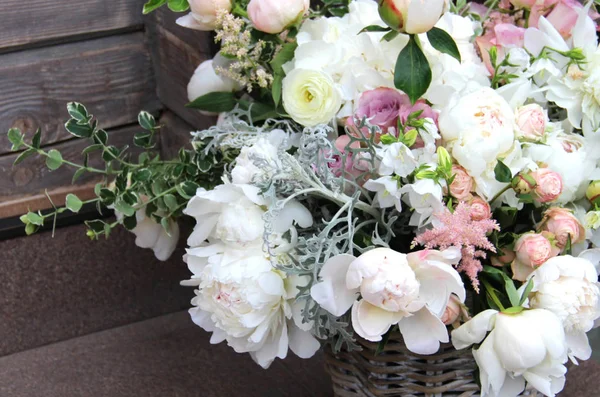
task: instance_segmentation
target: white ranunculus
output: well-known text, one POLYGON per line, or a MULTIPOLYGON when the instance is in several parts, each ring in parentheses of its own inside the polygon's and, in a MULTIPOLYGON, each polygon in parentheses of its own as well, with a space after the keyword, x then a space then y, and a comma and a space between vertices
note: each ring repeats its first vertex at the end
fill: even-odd
POLYGON ((176 23, 184 27, 204 31, 211 31, 215 29, 215 25, 219 11, 230 11, 232 6, 231 0, 188 0, 191 12, 184 16, 177 19, 176 23))
POLYGON ((237 250, 221 243, 188 249, 185 259, 194 276, 181 284, 198 287, 192 301, 193 307, 189 311, 193 321, 208 332, 212 332, 211 343, 216 344, 224 340, 238 353, 248 352, 256 362, 264 368, 268 368, 276 357, 283 358, 287 357, 288 348, 301 358, 309 358, 319 349, 320 345, 310 332, 312 324, 302 322, 300 302, 295 302, 297 286, 306 284, 296 276, 287 276, 274 268, 260 248, 256 249, 237 250))
MULTIPOLYGON (((187 242, 189 246, 194 247, 202 245, 208 238, 219 239, 224 243, 237 248, 262 246, 265 229, 265 224, 263 218, 265 211, 261 206, 266 205, 266 200, 261 196, 258 188, 250 185, 225 183, 210 191, 200 188, 194 197, 189 201, 184 213, 195 218, 197 223, 187 242)), ((298 202, 293 200, 287 203, 274 222, 274 233, 283 233, 289 230, 294 221, 304 228, 311 226, 313 221, 310 212, 298 202)))
MULTIPOLYGON (((230 92, 239 90, 239 85, 233 80, 223 76, 217 75, 214 68, 214 60, 208 60, 203 62, 198 66, 190 80, 187 87, 188 98, 190 102, 200 97, 213 92, 230 92)), ((202 111, 203 114, 208 115, 216 115, 217 113, 202 111)))
POLYGON ((305 126, 314 126, 318 124, 326 124, 332 121, 339 110, 341 105, 341 97, 331 77, 325 73, 313 70, 299 69, 294 69, 284 78, 282 88, 282 96, 284 107, 288 114, 296 121, 305 126))
POLYGON ((357 334, 370 341, 379 341, 392 325, 398 324, 408 349, 419 354, 432 354, 438 351, 440 342, 448 342, 448 336, 446 328, 441 320, 452 293, 456 294, 463 303, 465 298, 465 289, 459 275, 452 266, 460 261, 460 251, 454 247, 444 251, 424 250, 406 255, 386 248, 377 248, 363 254, 357 258, 350 255, 340 255, 330 258, 320 271, 320 282, 311 287, 311 296, 323 308, 336 316, 341 316, 352 307, 352 325, 357 334), (363 299, 357 300, 359 292, 363 299))
POLYGON ((570 355, 572 359, 577 358, 584 360, 590 359, 591 349, 586 334, 594 326, 594 322, 600 317, 600 292, 598 280, 598 274, 594 266, 589 260, 566 255, 551 258, 531 274, 534 286, 529 297, 529 307, 545 309, 554 313, 563 323, 570 355))
POLYGON ((485 199, 489 199, 503 186, 495 186, 494 170, 498 158, 506 158, 510 152, 515 150, 516 125, 514 111, 502 97, 492 89, 487 87, 481 87, 472 92, 459 94, 454 103, 442 110, 439 120, 440 133, 449 151, 459 164, 464 167, 475 180, 477 192, 485 199))
POLYGON ((478 349, 473 349, 473 355, 479 367, 482 397, 516 397, 525 389, 525 381, 546 396, 553 397, 564 388, 566 368, 563 364, 568 360, 564 331, 560 319, 550 311, 542 309, 525 310, 517 314, 501 313, 490 309, 482 312, 452 332, 451 337, 455 349, 463 349, 475 344, 481 343, 478 349))

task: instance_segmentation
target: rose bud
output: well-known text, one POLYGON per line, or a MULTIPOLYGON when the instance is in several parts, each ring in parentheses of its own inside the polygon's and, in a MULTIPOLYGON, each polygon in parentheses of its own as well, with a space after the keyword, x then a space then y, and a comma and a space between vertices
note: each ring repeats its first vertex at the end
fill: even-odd
POLYGON ((596 181, 592 181, 588 187, 586 192, 586 196, 590 203, 595 204, 598 202, 600 205, 600 200, 598 200, 600 197, 600 180, 596 181))
POLYGON ((558 207, 553 207, 546 210, 542 221, 541 230, 547 231, 553 233, 556 237, 556 245, 561 249, 565 247, 570 236, 572 245, 585 241, 585 229, 584 227, 570 210, 558 207))
POLYGON ((466 307, 455 294, 452 294, 442 315, 441 320, 445 325, 452 325, 458 322, 462 319, 464 321, 468 320, 469 318, 466 307))
POLYGON ((430 30, 438 21, 445 10, 446 4, 446 0, 379 0, 379 13, 381 18, 389 27, 402 33, 415 34, 424 33, 430 30))
POLYGON ((214 30, 218 13, 221 11, 230 11, 232 6, 231 0, 214 0, 210 1, 204 0, 189 0, 189 4, 191 12, 184 16, 177 19, 176 23, 184 27, 190 28, 195 30, 210 31, 214 30))
POLYGON ((514 251, 503 248, 502 251, 502 255, 498 256, 492 256, 490 260, 491 260, 491 264, 496 267, 504 267, 504 266, 509 264, 515 259, 516 255, 514 251))
POLYGON ((460 201, 465 201, 471 199, 472 197, 471 191, 473 190, 473 179, 467 172, 464 168, 458 165, 452 165, 451 170, 451 174, 454 175, 454 179, 450 185, 449 191, 451 195, 455 198, 460 201))
POLYGON ((516 120, 518 128, 518 137, 520 137, 530 141, 539 141, 543 139, 545 131, 547 116, 546 112, 539 104, 530 104, 518 108, 516 112, 516 120))
POLYGON ((512 189, 518 194, 529 194, 536 186, 536 182, 534 178, 530 175, 526 173, 521 172, 514 177, 511 183, 512 189))
POLYGON ((490 219, 492 215, 491 210, 489 203, 480 197, 474 196, 469 202, 470 207, 471 211, 471 219, 475 221, 479 221, 487 219, 490 219))
POLYGON ((247 9, 249 18, 257 30, 267 33, 275 34, 280 33, 300 19, 310 7, 310 0, 251 0, 247 9))
POLYGON ((562 192, 563 187, 561 175, 547 168, 540 168, 530 174, 534 179, 536 183, 534 190, 536 200, 542 203, 546 203, 554 201, 558 199, 562 192))
POLYGON ((561 250, 554 245, 544 232, 543 234, 529 233, 524 234, 515 242, 515 249, 516 257, 511 266, 513 273, 513 279, 521 281, 525 281, 530 274, 549 259, 559 254, 561 250))

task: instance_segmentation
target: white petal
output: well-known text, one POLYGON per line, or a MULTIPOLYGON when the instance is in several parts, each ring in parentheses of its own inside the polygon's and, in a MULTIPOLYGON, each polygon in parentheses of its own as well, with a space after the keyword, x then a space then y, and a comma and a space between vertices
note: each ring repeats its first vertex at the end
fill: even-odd
POLYGON ((448 342, 449 338, 447 328, 439 318, 430 312, 427 308, 423 308, 411 316, 403 318, 398 324, 407 348, 412 352, 419 354, 434 354, 439 350, 440 342, 448 342))
POLYGON ((350 263, 356 259, 350 255, 343 254, 330 258, 324 265, 319 274, 323 282, 313 285, 311 289, 311 297, 323 308, 336 316, 340 316, 347 312, 357 298, 358 289, 348 289, 346 285, 346 274, 350 263))
POLYGON ((587 360, 591 357, 592 351, 588 338, 585 332, 581 331, 572 331, 570 332, 566 332, 566 341, 569 351, 569 356, 574 363, 577 364, 576 358, 582 360, 587 360))
POLYGON ((289 324, 289 348, 299 357, 305 359, 312 357, 320 348, 320 343, 309 331, 305 331, 300 329, 296 327, 292 324, 289 324))
POLYGON ((473 351, 473 355, 480 370, 480 378, 482 386, 482 396, 484 393, 493 393, 492 395, 502 396, 499 393, 505 381, 506 375, 506 371, 504 370, 494 349, 493 336, 493 331, 481 345, 479 349, 473 351))
POLYGON ((294 323, 296 327, 304 331, 308 331, 312 329, 314 323, 313 321, 307 322, 303 322, 304 316, 302 314, 305 308, 305 301, 294 301, 291 306, 292 312, 292 318, 294 323))
POLYGON ((364 300, 356 301, 352 307, 352 325, 356 333, 365 339, 371 341, 376 342, 381 340, 382 335, 386 333, 390 327, 392 325, 398 321, 397 316, 393 313, 374 306, 364 300))
POLYGON ((141 248, 153 248, 157 241, 159 237, 162 230, 162 226, 158 224, 151 219, 147 218, 142 221, 137 224, 137 225, 132 231, 136 236, 135 244, 141 248))
POLYGON ((195 247, 199 246, 206 241, 209 236, 213 230, 218 221, 219 214, 211 214, 211 215, 204 217, 201 219, 197 219, 197 223, 192 233, 188 238, 187 243, 190 247, 195 247))
POLYGON ((292 200, 287 203, 278 215, 273 224, 274 232, 279 233, 287 232, 293 225, 294 221, 302 228, 307 228, 313 225, 313 219, 311 213, 306 207, 296 200, 292 200))
POLYGON ((192 13, 188 13, 188 14, 184 16, 177 19, 176 22, 178 25, 195 30, 208 31, 215 30, 210 26, 206 25, 200 22, 193 17, 192 13))
POLYGON ((283 359, 287 356, 288 344, 288 334, 286 321, 284 322, 282 327, 276 330, 276 332, 268 338, 263 346, 259 350, 250 353, 251 357, 262 367, 266 369, 269 367, 276 357, 283 359))
POLYGON ((170 229, 170 237, 166 232, 161 225, 161 232, 157 241, 153 248, 154 253, 156 258, 161 261, 166 261, 172 254, 176 248, 179 238, 180 233, 178 224, 173 221, 169 221, 170 229))
POLYGON ((188 310, 189 313, 193 322, 197 325, 203 329, 208 332, 212 332, 216 329, 214 323, 211 319, 211 313, 204 311, 197 307, 193 307, 188 310))
POLYGON ((452 343, 455 348, 459 350, 469 347, 470 345, 480 343, 485 337, 488 331, 489 331, 494 327, 495 317, 498 312, 494 310, 488 309, 478 314, 473 318, 458 328, 452 331, 451 336, 452 343))

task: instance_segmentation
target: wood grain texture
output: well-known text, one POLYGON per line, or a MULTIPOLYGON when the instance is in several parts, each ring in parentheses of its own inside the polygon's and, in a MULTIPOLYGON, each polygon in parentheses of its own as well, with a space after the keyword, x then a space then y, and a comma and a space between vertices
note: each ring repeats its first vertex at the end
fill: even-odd
POLYGON ((97 0, 74 1, 38 0, 1 0, 0 5, 0 49, 9 47, 24 46, 37 42, 70 37, 85 34, 110 31, 142 25, 142 6, 145 0, 119 0, 115 1, 97 0))
POLYGON ((175 24, 174 19, 179 16, 167 10, 160 10, 147 21, 147 30, 152 44, 151 51, 156 75, 158 96, 163 104, 196 129, 206 124, 207 118, 196 110, 184 108, 188 102, 187 91, 187 85, 197 66, 202 62, 212 57, 213 50, 212 45, 213 41, 211 33, 192 30, 183 28, 175 24))
POLYGON ((62 124, 67 120, 66 102, 77 101, 86 105, 92 114, 98 117, 103 128, 108 128, 134 123, 141 109, 155 111, 161 107, 155 92, 155 82, 150 57, 146 48, 144 34, 139 32, 21 52, 0 55, 0 86, 2 90, 0 97, 0 153, 8 153, 10 145, 4 134, 10 127, 18 127, 30 137, 38 126, 42 129, 42 145, 63 141, 71 137, 62 124))
POLYGON ((208 128, 216 123, 216 117, 207 117, 202 120, 204 124, 193 127, 187 123, 170 110, 167 110, 161 115, 159 123, 162 126, 159 133, 161 154, 162 158, 169 159, 176 157, 179 150, 183 147, 191 150, 191 132, 208 128))
MULTIPOLYGON (((0 219, 21 214, 26 211, 28 207, 32 210, 44 209, 50 207, 43 194, 46 188, 57 205, 62 201, 67 193, 74 189, 84 198, 91 198, 94 183, 101 179, 103 175, 97 174, 85 173, 76 182, 77 187, 72 187, 71 183, 75 168, 65 165, 54 171, 49 171, 45 164, 45 158, 36 155, 26 159, 20 164, 13 166, 17 153, 0 157, 0 219)), ((64 159, 78 164, 82 163, 81 151, 89 145, 89 140, 69 140, 52 147, 60 151, 64 159)), ((119 147, 126 145, 130 146, 128 152, 132 154, 139 152, 132 143, 134 133, 140 130, 139 127, 127 127, 109 131, 109 144, 119 147)), ((97 152, 96 154, 90 157, 89 166, 98 168, 104 165, 97 152)))

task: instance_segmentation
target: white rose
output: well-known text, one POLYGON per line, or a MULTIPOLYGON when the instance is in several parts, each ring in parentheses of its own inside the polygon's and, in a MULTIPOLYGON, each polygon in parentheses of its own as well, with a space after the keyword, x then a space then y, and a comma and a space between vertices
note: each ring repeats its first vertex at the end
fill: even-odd
POLYGON ((482 87, 472 92, 459 95, 455 103, 443 109, 439 119, 439 129, 449 151, 459 164, 464 167, 476 181, 478 191, 486 200, 495 194, 494 187, 490 186, 495 181, 494 170, 498 158, 505 157, 514 149, 516 126, 514 112, 505 100, 492 89, 487 87, 482 87))
MULTIPOLYGON (((208 238, 217 239, 233 247, 262 247, 265 228, 263 217, 265 211, 260 207, 267 204, 266 200, 261 196, 258 188, 250 185, 225 183, 210 191, 200 188, 194 197, 189 201, 184 213, 195 218, 197 223, 187 242, 189 246, 194 247, 201 246, 208 238)), ((304 228, 312 226, 312 216, 306 208, 296 201, 289 201, 274 221, 274 233, 284 233, 292 227, 294 221, 304 228)))
POLYGON ((444 313, 451 294, 456 294, 463 303, 465 298, 465 289, 460 277, 452 265, 460 261, 460 250, 453 248, 444 251, 426 250, 412 253, 407 255, 385 248, 377 248, 363 254, 357 258, 350 255, 340 255, 333 257, 326 262, 319 274, 321 281, 311 287, 311 296, 323 308, 336 316, 341 316, 352 307, 352 325, 357 334, 370 341, 379 341, 392 325, 398 324, 408 349, 419 354, 432 354, 438 351, 440 342, 448 342, 447 330, 441 319, 444 313), (356 300, 360 292, 362 299, 356 300))
POLYGON ((188 0, 191 12, 184 16, 177 19, 176 23, 184 27, 185 27, 197 30, 208 31, 214 30, 218 13, 224 11, 230 11, 232 6, 231 0, 188 0))
POLYGON ((260 249, 240 250, 219 243, 212 245, 189 249, 185 259, 193 274, 192 279, 182 282, 183 285, 197 286, 192 303, 195 307, 189 310, 193 321, 208 332, 213 332, 211 343, 216 344, 224 340, 238 353, 249 352, 252 358, 264 368, 268 368, 276 357, 284 359, 287 355, 288 348, 301 358, 309 358, 319 349, 320 345, 310 332, 313 324, 302 322, 300 302, 295 302, 297 286, 304 283, 273 268, 270 262, 260 249))
POLYGON ((540 309, 528 310, 515 314, 500 313, 490 309, 482 312, 452 332, 451 337, 455 349, 464 349, 473 344, 481 344, 478 349, 473 349, 473 355, 479 367, 482 397, 516 397, 525 389, 525 381, 546 396, 553 397, 564 388, 566 368, 563 364, 568 360, 564 331, 560 320, 551 311, 540 309))
POLYGON ((589 260, 566 255, 552 258, 547 261, 531 275, 534 285, 529 301, 530 307, 545 309, 554 313, 563 323, 571 357, 586 360, 591 357, 591 349, 586 334, 594 325, 595 320, 600 318, 600 292, 597 272, 594 266, 589 260))
MULTIPOLYGON (((202 96, 214 92, 230 92, 238 90, 239 86, 235 81, 226 77, 217 75, 213 66, 214 60, 208 60, 201 63, 195 71, 188 84, 187 88, 188 98, 190 102, 202 96)), ((207 115, 216 115, 217 113, 203 111, 200 113, 207 115)))
POLYGON ((341 104, 341 97, 331 77, 325 73, 314 70, 294 69, 283 79, 282 95, 284 107, 288 114, 296 121, 305 126, 312 126, 329 123, 333 119, 340 108, 341 104))

